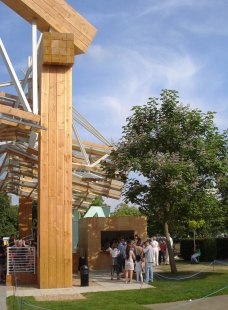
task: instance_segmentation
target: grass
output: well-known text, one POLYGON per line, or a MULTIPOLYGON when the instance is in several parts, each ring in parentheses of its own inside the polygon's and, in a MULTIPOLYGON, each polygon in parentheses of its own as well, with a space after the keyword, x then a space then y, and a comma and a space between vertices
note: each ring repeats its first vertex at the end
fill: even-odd
MULTIPOLYGON (((172 280, 171 281, 155 279, 153 284, 156 288, 143 289, 124 291, 104 292, 83 294, 86 298, 85 300, 71 301, 36 302, 32 297, 23 297, 23 299, 11 297, 7 298, 8 310, 30 310, 34 308, 23 304, 23 302, 29 303, 44 309, 59 310, 74 310, 72 309, 83 310, 91 309, 98 310, 102 309, 109 310, 124 310, 128 309, 133 310, 146 309, 141 305, 167 302, 200 298, 220 289, 228 285, 228 267, 218 266, 214 271, 201 273, 197 278, 193 278, 189 280, 178 281, 172 280)), ((194 274, 191 270, 194 267, 190 265, 185 265, 180 263, 179 266, 183 271, 179 272, 178 276, 182 274, 194 274)), ((228 294, 228 290, 227 288, 217 294, 228 294)), ((170 276, 170 273, 164 272, 163 275, 170 276)))

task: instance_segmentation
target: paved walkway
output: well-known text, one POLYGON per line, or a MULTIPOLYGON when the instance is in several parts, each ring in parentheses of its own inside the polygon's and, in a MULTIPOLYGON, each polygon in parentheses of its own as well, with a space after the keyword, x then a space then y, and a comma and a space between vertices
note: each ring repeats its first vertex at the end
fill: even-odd
POLYGON ((8 309, 6 307, 6 286, 1 284, 0 285, 0 310, 4 310, 8 309))
MULTIPOLYGON (((122 278, 119 280, 110 280, 110 273, 104 272, 90 272, 90 279, 89 286, 85 287, 80 287, 80 280, 78 276, 74 276, 73 280, 73 284, 72 288, 50 289, 39 289, 35 287, 18 287, 16 291, 16 296, 27 296, 42 297, 42 300, 53 300, 57 298, 59 299, 66 299, 65 296, 69 299, 79 299, 84 298, 80 294, 84 293, 93 292, 114 291, 119 290, 137 290, 139 289, 154 288, 150 285, 137 283, 135 280, 132 284, 126 284, 124 279, 122 278)), ((7 297, 13 295, 14 293, 13 287, 7 287, 7 297)))
POLYGON ((209 298, 197 300, 189 301, 184 301, 167 303, 159 304, 145 305, 145 307, 154 310, 181 310, 179 309, 188 310, 223 310, 227 309, 228 305, 228 295, 224 295, 220 296, 210 297, 209 298))

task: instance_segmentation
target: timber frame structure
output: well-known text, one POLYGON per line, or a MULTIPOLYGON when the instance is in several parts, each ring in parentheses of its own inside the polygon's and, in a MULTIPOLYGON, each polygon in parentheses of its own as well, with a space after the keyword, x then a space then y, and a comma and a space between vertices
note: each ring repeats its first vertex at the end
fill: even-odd
POLYGON ((123 184, 117 179, 107 179, 100 165, 101 161, 108 158, 112 148, 111 144, 72 106, 72 68, 75 56, 86 52, 96 32, 94 27, 63 0, 1 0, 8 6, 26 20, 32 24, 32 58, 29 59, 28 68, 22 81, 18 79, 3 43, 0 38, 0 52, 11 78, 10 82, 0 83, 0 87, 14 84, 17 95, 0 92, 0 191, 14 194, 19 196, 19 226, 20 233, 29 233, 29 225, 26 221, 31 220, 32 200, 38 201, 38 264, 37 268, 38 284, 40 288, 72 287, 72 207, 82 211, 87 209, 93 199, 98 195, 119 199, 123 184), (99 144, 81 140, 78 129, 78 123, 100 140, 99 144), (37 28, 42 34, 37 41, 37 28))

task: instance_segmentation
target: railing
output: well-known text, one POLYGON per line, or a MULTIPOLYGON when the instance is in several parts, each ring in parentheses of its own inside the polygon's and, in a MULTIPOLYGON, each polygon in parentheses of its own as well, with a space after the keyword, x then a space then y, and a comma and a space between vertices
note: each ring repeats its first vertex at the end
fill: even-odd
POLYGON ((36 258, 35 251, 35 247, 8 247, 7 250, 7 274, 20 273, 18 272, 25 273, 34 273, 35 275, 35 256, 36 258))

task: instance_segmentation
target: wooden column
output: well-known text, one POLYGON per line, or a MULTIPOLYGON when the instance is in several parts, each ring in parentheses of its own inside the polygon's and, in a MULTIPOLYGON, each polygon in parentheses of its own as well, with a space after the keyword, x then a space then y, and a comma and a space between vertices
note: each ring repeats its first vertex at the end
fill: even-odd
POLYGON ((32 200, 31 198, 21 197, 19 199, 19 236, 23 238, 32 234, 32 200))
POLYGON ((41 64, 39 67, 39 84, 41 125, 48 129, 40 134, 39 147, 39 197, 38 220, 38 282, 40 288, 63 288, 72 286, 72 67, 74 60, 74 54, 73 35, 68 34, 50 33, 44 33, 41 48, 41 64))

